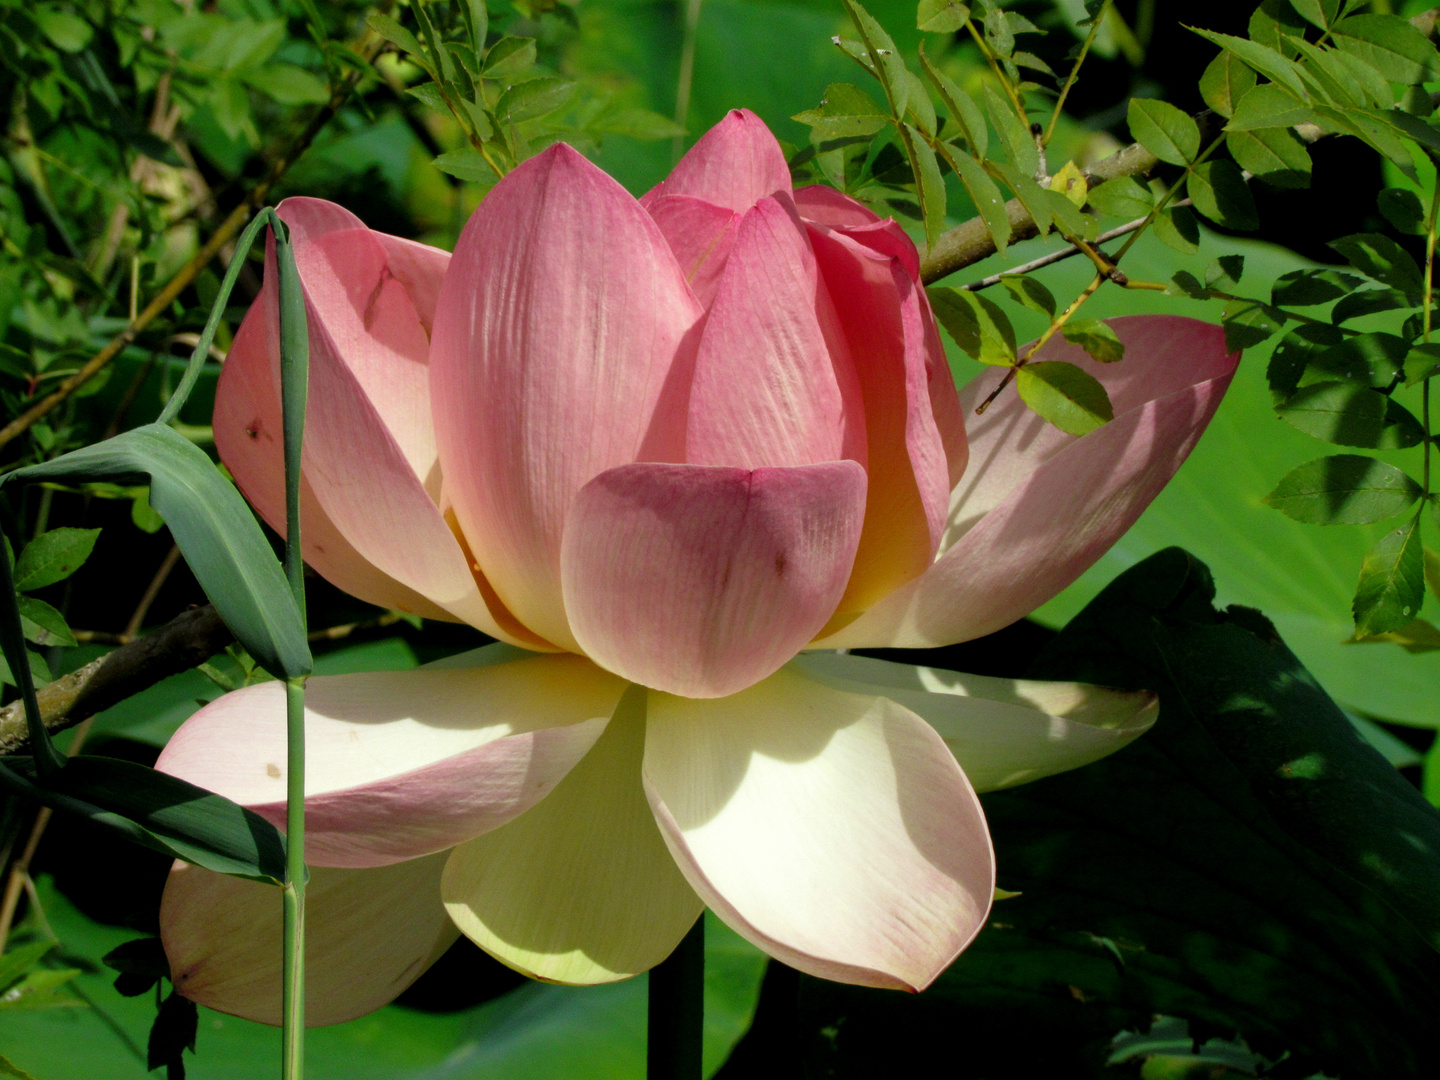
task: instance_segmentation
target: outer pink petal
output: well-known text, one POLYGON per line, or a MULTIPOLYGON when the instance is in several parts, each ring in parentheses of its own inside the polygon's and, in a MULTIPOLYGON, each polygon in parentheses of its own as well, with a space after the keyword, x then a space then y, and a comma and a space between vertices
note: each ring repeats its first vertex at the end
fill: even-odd
POLYGON ((692 887, 727 924, 765 951, 802 971, 835 981, 917 990, 926 987, 979 932, 993 895, 994 860, 980 804, 942 738, 916 714, 888 699, 837 691, 787 669, 741 693, 715 701, 696 701, 651 693, 644 766, 647 793, 666 842, 692 887))
POLYGON ((803 647, 830 617, 848 576, 860 530, 865 496, 864 471, 852 461, 790 468, 748 470, 684 465, 638 464, 611 469, 587 485, 577 496, 566 531, 562 559, 565 600, 577 639, 594 661, 634 682, 690 697, 714 697, 733 693, 769 675, 803 647))
POLYGON ((821 321, 834 322, 830 297, 819 279, 809 242, 787 199, 765 198, 743 218, 700 343, 690 398, 685 460, 698 464, 748 467, 798 465, 842 459, 865 460, 865 415, 854 367, 844 335, 825 335, 821 321))
POLYGON ((667 240, 696 298, 707 310, 715 297, 725 265, 734 242, 741 216, 723 207, 689 195, 666 195, 650 199, 645 205, 667 240))
POLYGON ((764 198, 778 192, 792 192, 789 167, 780 146, 762 120, 748 109, 733 110, 690 148, 668 177, 643 197, 642 202, 649 207, 653 200, 665 195, 690 195, 742 214, 764 198))
POLYGON ((389 270, 404 287, 427 334, 432 330, 440 288, 451 257, 449 252, 418 242, 373 231, 374 236, 386 250, 389 270))
POLYGON ((931 327, 928 307, 897 256, 876 251, 844 234, 813 225, 809 230, 820 270, 836 305, 836 333, 848 340, 863 398, 866 424, 870 499, 854 577, 837 612, 837 624, 852 618, 930 566, 943 531, 950 484, 947 456, 931 404, 926 346, 931 327))
POLYGON ((575 647, 560 596, 560 543, 566 512, 576 492, 601 471, 643 457, 678 460, 699 307, 657 225, 621 187, 568 146, 559 144, 519 166, 486 197, 461 236, 442 290, 432 344, 432 389, 437 436, 448 492, 466 537, 500 598, 523 623, 559 646, 575 647))
POLYGON ((825 185, 811 185, 794 190, 794 199, 801 216, 806 222, 839 229, 861 227, 877 224, 882 220, 863 204, 835 189, 825 185))
MULTIPOLYGON (((435 962, 459 935, 441 903, 439 881, 447 857, 444 853, 376 869, 357 870, 316 867, 311 871, 306 900, 306 1023, 312 1027, 339 1023, 368 1013, 390 1002, 435 962)), ((282 1022, 281 890, 270 885, 229 877, 177 861, 170 874, 161 903, 160 930, 174 986, 186 998, 217 1010, 275 1026, 282 1022)))
MULTIPOLYGON (((241 323, 220 374, 212 423, 217 450, 247 500, 268 523, 284 534, 284 477, 280 403, 275 381, 264 310, 258 303, 241 323)), ((305 561, 335 586, 367 602, 420 615, 426 618, 454 621, 457 617, 378 569, 345 539, 318 501, 302 471, 302 539, 305 561)))
MULTIPOLYGON (((1004 626, 1030 612, 1074 580, 1120 538, 1185 460, 1212 416, 1230 382, 1240 354, 1226 354, 1222 328, 1196 320, 1169 316, 1132 316, 1109 323, 1126 346, 1126 359, 1110 366, 1092 363, 1079 348, 1063 343, 1046 346, 1044 359, 1063 359, 1084 367, 1107 385, 1117 418, 1082 438, 1065 435, 1031 414, 1013 394, 1000 400, 974 425, 970 471, 955 491, 944 553, 925 575, 885 599, 850 626, 816 643, 822 647, 935 646, 971 639, 1004 626)), ((970 409, 988 393, 1002 373, 985 373, 965 388, 962 399, 970 409)))
MULTIPOLYGON (((541 799, 595 743, 624 688, 622 681, 576 656, 535 657, 479 667, 315 677, 307 685, 307 859, 314 865, 356 867, 384 865, 447 848, 503 824, 541 799)), ((162 752, 156 767, 234 799, 283 828, 285 821, 285 710, 283 685, 270 681, 227 694, 189 718, 162 752)))

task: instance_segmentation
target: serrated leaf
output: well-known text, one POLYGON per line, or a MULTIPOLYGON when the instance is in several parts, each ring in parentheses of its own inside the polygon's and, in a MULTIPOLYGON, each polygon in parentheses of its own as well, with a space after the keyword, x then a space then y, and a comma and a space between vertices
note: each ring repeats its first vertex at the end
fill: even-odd
POLYGON ((1288 0, 1261 0, 1259 6, 1252 12, 1247 29, 1249 39, 1279 51, 1288 56, 1292 55, 1291 44, 1296 37, 1303 36, 1307 27, 1288 0))
POLYGON ((1003 275, 1000 280, 1018 303, 1052 320, 1058 307, 1055 300, 1049 289, 1034 277, 1027 275, 1003 275))
POLYGON ((1014 363, 1016 356, 1016 338, 1010 320, 994 302, 972 291, 947 287, 931 287, 927 292, 935 316, 963 352, 982 363, 1004 366, 1014 363))
POLYGON ((487 50, 481 72, 482 77, 497 80, 511 79, 526 72, 534 65, 536 58, 536 41, 532 38, 506 36, 500 39, 487 50))
POLYGON ((279 103, 287 105, 318 104, 327 102, 331 95, 326 79, 296 65, 284 63, 272 63, 260 68, 246 70, 241 76, 246 82, 279 103))
POLYGON ((1292 306, 1313 306, 1330 302, 1351 293, 1365 282, 1360 277, 1333 270, 1300 270, 1289 272, 1278 277, 1272 287, 1271 300, 1273 304, 1292 306))
POLYGON ((1105 182, 1088 190, 1088 201, 1091 206, 1102 213, 1125 219, 1141 218, 1148 214, 1153 205, 1153 196, 1149 189, 1132 177, 1122 176, 1105 182))
POLYGON ((1370 388, 1347 381, 1328 381, 1302 386, 1277 408, 1277 413, 1294 427, 1311 436, 1339 445, 1368 448, 1377 448, 1385 425, 1387 397, 1370 388))
POLYGON ((1247 131, 1275 128, 1286 128, 1314 120, 1314 108, 1282 87, 1272 83, 1258 85, 1247 91, 1239 101, 1231 118, 1226 127, 1226 132, 1247 131))
POLYGON ((46 462, 16 470, 4 478, 7 485, 19 481, 105 480, 129 484, 149 478, 152 504, 165 520, 194 575, 232 631, 251 654, 278 678, 307 674, 312 666, 304 626, 276 557, 246 502, 202 450, 167 425, 149 424, 46 462))
POLYGON ((1248 171, 1258 180, 1273 187, 1288 189, 1302 189, 1310 186, 1312 163, 1308 147, 1291 129, 1283 127, 1273 127, 1239 131, 1227 131, 1225 144, 1239 166, 1248 171))
POLYGON ((1373 523, 1394 516, 1413 504, 1421 493, 1421 487, 1395 466, 1367 456, 1346 454, 1319 458, 1298 466, 1285 476, 1264 501, 1297 521, 1321 525, 1373 523))
POLYGON ((480 152, 471 145, 439 155, 434 160, 434 165, 442 171, 466 181, 492 185, 497 182, 498 178, 480 152))
POLYGON ((1298 13, 1309 22, 1323 30, 1333 24, 1338 17, 1340 8, 1340 0, 1289 0, 1298 13))
POLYGON ((1275 49, 1259 42, 1194 27, 1187 28, 1233 54, 1260 74, 1288 90, 1303 101, 1309 97, 1296 64, 1275 49))
POLYGON ((1407 339, 1380 331, 1350 336, 1312 360, 1311 366, 1326 377, 1337 378, 1357 382, 1377 389, 1387 387, 1400 373, 1403 360, 1409 350, 1407 339))
POLYGON ((1222 50, 1208 65, 1199 82, 1199 87, 1203 100, 1215 112, 1227 118, 1231 117, 1240 99, 1255 85, 1257 80, 1253 69, 1241 62, 1233 53, 1222 50))
POLYGON ((1206 270, 1206 284, 1211 287, 1221 286, 1228 290, 1238 286, 1243 277, 1245 265, 1244 255, 1232 254, 1218 257, 1210 263, 1206 270))
POLYGON ((1002 57, 1009 57, 1015 48, 1015 37, 1006 13, 998 8, 993 8, 985 14, 982 24, 985 38, 995 53, 1002 57))
POLYGON ((433 82, 424 82, 414 87, 408 88, 406 93, 420 101, 432 110, 443 113, 448 112, 448 108, 438 86, 433 82))
POLYGON ((573 94, 576 84, 572 81, 554 77, 545 77, 513 85, 502 93, 496 104, 495 113, 501 121, 517 123, 547 115, 564 106, 573 94))
POLYGON ((972 97, 964 91, 947 75, 930 62, 922 42, 919 52, 922 69, 939 94, 949 113, 967 144, 973 157, 983 160, 988 150, 988 126, 983 115, 972 97))
POLYGON ((1113 419, 1113 407, 1103 386, 1091 375, 1075 365, 1062 361, 1042 361, 1028 364, 1018 370, 1016 377, 1017 391, 1027 406, 1048 422, 1068 434, 1083 436, 1113 419))
POLYGON ((1120 361, 1124 355, 1124 346, 1112 329, 1104 322, 1098 319, 1072 319, 1062 327, 1063 337, 1069 342, 1083 348, 1090 357, 1098 362, 1109 363, 1120 361))
POLYGON ((1198 220, 1188 207, 1167 207, 1153 217, 1151 228, 1158 239, 1169 247, 1183 254, 1192 255, 1198 251, 1199 235, 1198 220))
POLYGON ((1386 188, 1379 192, 1377 199, 1377 207, 1382 215, 1397 231, 1412 235, 1424 235, 1426 212, 1419 198, 1413 191, 1403 188, 1386 188))
POLYGON ((1381 234, 1359 233, 1331 242, 1328 246, 1343 256, 1357 270, 1412 297, 1419 297, 1423 291, 1423 279, 1419 268, 1414 259, 1393 240, 1381 234))
POLYGON ((872 69, 883 86, 894 117, 898 119, 904 117, 908 104, 909 81, 904 61, 892 38, 857 0, 844 0, 845 6, 862 40, 872 69))
POLYGON ((980 214, 999 253, 1003 254, 1008 248, 1011 226, 1004 197, 990 176, 974 158, 950 144, 940 143, 938 148, 958 177, 980 214))
POLYGON ((424 53, 420 44, 412 32, 405 28, 394 17, 378 13, 367 16, 366 24, 378 35, 408 53, 423 58, 424 53))
POLYGON ((89 557, 101 530, 61 527, 43 533, 26 545, 15 564, 15 588, 21 592, 30 592, 64 580, 81 567, 89 557))
POLYGON ((1127 119, 1132 138, 1162 161, 1182 166, 1194 160, 1200 149, 1200 134, 1198 126, 1190 116, 1174 106, 1154 98, 1131 98, 1128 106, 1127 119))
POLYGON ((991 161, 986 163, 989 170, 999 174, 1031 216, 1041 237, 1048 234, 1052 224, 1055 204, 1046 196, 1050 194, 1030 177, 1024 174, 1011 163, 991 161))
POLYGON ((1259 226, 1258 212, 1252 195, 1239 168, 1234 162, 1224 159, 1213 159, 1201 163, 1192 170, 1187 183, 1187 191, 1196 210, 1212 220, 1227 227, 1243 231, 1252 231, 1259 226))
POLYGON ((903 124, 900 129, 907 149, 916 165, 916 187, 923 214, 923 222, 928 243, 933 247, 945 228, 946 191, 936 154, 920 132, 910 124, 903 124))
POLYGON ((907 84, 907 103, 906 116, 928 137, 934 138, 937 130, 937 118, 933 103, 924 84, 918 76, 906 69, 904 76, 907 84))
POLYGON ((984 91, 987 111, 1005 147, 1010 163, 1024 176, 1033 177, 1039 166, 1038 151, 1030 128, 1021 122, 1009 103, 994 88, 987 84, 984 91))
POLYGON ((917 28, 925 32, 952 34, 959 31, 969 17, 969 8, 956 0, 919 0, 917 11, 917 28))
POLYGON ((41 647, 73 647, 78 643, 69 628, 63 615, 52 606, 37 598, 21 595, 18 600, 23 632, 27 640, 41 647))
POLYGON ((1367 637, 1396 630, 1410 622, 1422 606, 1424 591, 1424 567, 1418 515, 1406 524, 1388 533, 1377 542, 1365 556, 1353 605, 1357 637, 1367 637))
POLYGON ((1335 24, 1332 32, 1334 42, 1338 48, 1359 58, 1377 70, 1388 82, 1406 85, 1416 84, 1435 77, 1440 67, 1434 46, 1407 20, 1390 14, 1360 14, 1350 16, 1335 24))

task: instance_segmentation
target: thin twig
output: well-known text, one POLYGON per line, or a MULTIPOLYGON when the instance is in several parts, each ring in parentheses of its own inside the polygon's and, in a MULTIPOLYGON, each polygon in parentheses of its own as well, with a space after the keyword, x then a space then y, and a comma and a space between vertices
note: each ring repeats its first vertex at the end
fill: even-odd
MULTIPOLYGON (((189 670, 223 650, 235 640, 211 604, 185 612, 158 629, 54 681, 36 692, 42 720, 47 730, 53 733, 65 730, 172 675, 189 670)), ((22 704, 18 702, 0 709, 0 755, 24 753, 29 743, 22 704)))
POLYGON ((135 608, 122 635, 127 639, 134 639, 138 634, 148 612, 160 590, 178 562, 181 554, 178 544, 172 544, 171 548, 160 565, 135 608))

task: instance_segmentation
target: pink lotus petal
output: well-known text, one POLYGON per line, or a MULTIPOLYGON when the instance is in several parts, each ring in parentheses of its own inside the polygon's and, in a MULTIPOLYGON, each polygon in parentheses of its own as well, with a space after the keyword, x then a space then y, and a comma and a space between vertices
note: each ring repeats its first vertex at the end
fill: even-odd
POLYGON ((683 873, 705 902, 732 928, 771 955, 807 973, 842 982, 917 990, 929 984, 979 932, 993 895, 993 856, 980 804, 950 752, 933 729, 909 710, 884 698, 835 691, 787 669, 738 694, 707 702, 651 693, 644 763, 646 789, 663 835, 683 873))
POLYGON ((849 341, 864 402, 870 483, 865 526, 853 576, 837 614, 837 622, 854 617, 931 565, 943 531, 951 471, 931 403, 927 348, 931 326, 925 301, 896 256, 876 251, 844 234, 817 225, 808 228, 820 270, 835 302, 839 333, 849 341))
POLYGON ((827 185, 811 185, 794 190, 794 200, 803 221, 837 229, 854 228, 874 225, 882 220, 863 204, 827 185))
POLYGON ((524 624, 558 646, 575 648, 560 594, 560 541, 566 513, 577 490, 603 470, 635 459, 678 456, 699 308, 658 226, 619 185, 567 146, 559 144, 519 166, 490 192, 463 232, 444 283, 432 341, 431 372, 435 427, 449 495, 466 538, 502 601, 524 624))
MULTIPOLYGON (((220 455, 248 502, 278 533, 285 534, 284 469, 280 402, 272 365, 264 309, 257 304, 246 317, 237 332, 219 376, 213 421, 214 438, 220 455)), ((457 617, 378 569, 345 539, 318 501, 302 471, 302 544, 305 561, 336 587, 367 602, 433 619, 457 621, 457 617)))
MULTIPOLYGON (((312 867, 306 898, 305 998, 307 1027, 325 1026, 356 1018, 389 1003, 435 962, 459 935, 440 902, 439 879, 448 853, 440 854, 369 870, 312 867)), ((281 889, 177 862, 171 871, 160 907, 160 932, 176 991, 198 1004, 250 1020, 278 1026, 282 1021, 281 889)))
POLYGON ((668 195, 651 199, 645 206, 669 243, 679 265, 698 301, 707 309, 713 301, 740 223, 740 216, 725 208, 692 196, 668 195))
MULTIPOLYGON (((541 656, 486 666, 314 677, 306 685, 306 770, 307 858, 314 866, 377 867, 447 848, 506 822, 539 801, 595 743, 623 690, 623 682, 578 656, 541 656)), ((156 767, 229 797, 283 828, 286 820, 284 685, 270 681, 227 694, 192 716, 171 739, 156 767)))
POLYGON ((855 371, 844 336, 826 336, 821 324, 836 322, 828 293, 819 281, 807 237, 787 199, 766 198, 743 218, 701 338, 689 403, 685 460, 698 464, 748 467, 802 465, 843 458, 865 462, 865 416, 855 371))
POLYGON ((592 750, 539 806, 505 826, 457 847, 450 857, 440 886, 447 911, 464 933, 487 952, 530 977, 572 986, 610 982, 646 971, 669 955, 701 914, 704 906, 676 867, 659 832, 642 788, 641 767, 645 743, 645 690, 632 686, 625 692, 607 728, 592 750))
POLYGON ((767 676, 804 646, 830 616, 847 580, 859 533, 865 497, 865 472, 852 461, 756 471, 687 465, 637 464, 611 469, 587 485, 577 496, 565 534, 562 561, 565 601, 578 642, 597 663, 637 683, 690 697, 712 697, 732 693, 767 676))
POLYGON ((441 285, 450 260, 450 253, 432 246, 378 232, 371 233, 385 249, 389 271, 403 286, 427 335, 431 332, 441 285))
MULTIPOLYGON (((1114 420, 1082 438, 1065 435, 1030 413, 1015 395, 1002 396, 971 428, 971 469, 954 493, 943 554, 925 575, 896 592, 849 626, 816 644, 821 647, 936 646, 979 637, 1024 616, 1075 580, 1126 531, 1184 461, 1205 428, 1229 385, 1240 354, 1226 354, 1222 328, 1196 320, 1169 316, 1133 316, 1109 321, 1127 349, 1124 361, 1097 365, 1068 343, 1052 342, 1042 352, 1043 359, 1063 359, 1085 368, 1107 385, 1117 416, 1114 420)), ((961 394, 968 410, 989 393, 1003 373, 983 373, 961 394)))
POLYGON ((763 121, 749 110, 737 109, 730 112, 691 147, 668 177, 644 196, 641 201, 646 207, 661 196, 689 195, 742 214, 761 200, 778 192, 790 193, 792 189, 789 166, 778 143, 763 121))

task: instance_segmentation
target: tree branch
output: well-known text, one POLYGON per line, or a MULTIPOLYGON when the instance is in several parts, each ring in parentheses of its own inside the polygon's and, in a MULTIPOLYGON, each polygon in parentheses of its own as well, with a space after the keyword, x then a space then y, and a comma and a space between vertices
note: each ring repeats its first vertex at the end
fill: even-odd
MULTIPOLYGON (((187 671, 220 652, 235 639, 211 605, 188 610, 155 631, 133 641, 38 690, 37 696, 44 724, 51 733, 65 730, 170 676, 187 671)), ((0 755, 25 753, 28 742, 22 702, 16 702, 0 710, 0 755)))

